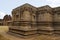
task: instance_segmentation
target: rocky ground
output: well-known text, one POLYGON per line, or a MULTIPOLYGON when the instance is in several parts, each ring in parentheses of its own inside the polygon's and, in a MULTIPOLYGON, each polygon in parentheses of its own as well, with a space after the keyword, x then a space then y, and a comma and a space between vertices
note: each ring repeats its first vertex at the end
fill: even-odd
POLYGON ((10 39, 6 38, 0 34, 0 40, 8 40, 10 39))
POLYGON ((41 35, 34 35, 36 36, 33 35, 32 37, 28 37, 24 38, 20 36, 15 34, 16 35, 7 33, 8 28, 6 31, 6 28, 2 27, 2 29, 0 26, 0 40, 60 40, 60 35, 53 35, 55 34, 49 35, 45 35, 39 34, 41 35))
POLYGON ((50 35, 36 35, 29 38, 23 38, 16 36, 10 34, 4 33, 6 34, 1 34, 0 36, 0 40, 60 40, 60 36, 50 35), (2 35, 2 36, 1 37, 1 35, 2 35))

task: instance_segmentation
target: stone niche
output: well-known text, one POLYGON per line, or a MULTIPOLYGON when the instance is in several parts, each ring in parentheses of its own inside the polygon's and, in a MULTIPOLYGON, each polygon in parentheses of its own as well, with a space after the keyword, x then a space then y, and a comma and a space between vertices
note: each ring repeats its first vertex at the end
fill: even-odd
POLYGON ((28 11, 24 11, 22 17, 24 21, 31 21, 31 13, 28 11))

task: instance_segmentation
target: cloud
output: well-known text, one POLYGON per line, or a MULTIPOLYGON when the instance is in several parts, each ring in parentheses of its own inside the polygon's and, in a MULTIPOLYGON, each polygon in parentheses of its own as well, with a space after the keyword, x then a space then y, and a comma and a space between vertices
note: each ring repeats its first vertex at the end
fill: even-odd
POLYGON ((47 1, 55 3, 55 2, 59 2, 60 0, 47 0, 47 1))
POLYGON ((2 18, 7 14, 5 13, 0 11, 0 19, 4 19, 2 18))
POLYGON ((60 0, 45 0, 50 3, 48 4, 51 5, 53 7, 55 7, 60 6, 60 0))

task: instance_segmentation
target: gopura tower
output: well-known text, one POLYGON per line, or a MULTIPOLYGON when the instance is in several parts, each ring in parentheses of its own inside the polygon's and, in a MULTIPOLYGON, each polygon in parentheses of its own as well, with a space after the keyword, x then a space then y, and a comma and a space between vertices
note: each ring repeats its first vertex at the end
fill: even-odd
POLYGON ((50 6, 46 5, 47 6, 38 7, 38 8, 26 3, 27 4, 25 4, 14 9, 13 8, 12 15, 12 21, 10 23, 11 27, 9 29, 11 30, 8 30, 12 33, 24 35, 29 35, 38 34, 42 34, 40 33, 45 34, 50 34, 59 33, 58 30, 58 29, 60 25, 60 16, 57 15, 60 14, 59 10, 60 11, 60 9, 59 9, 60 7, 55 8, 51 8, 50 6))

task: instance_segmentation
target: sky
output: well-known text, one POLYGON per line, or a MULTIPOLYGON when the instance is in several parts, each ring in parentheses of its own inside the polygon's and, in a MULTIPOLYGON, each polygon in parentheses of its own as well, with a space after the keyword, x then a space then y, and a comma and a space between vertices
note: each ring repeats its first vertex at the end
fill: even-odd
POLYGON ((34 6, 39 7, 46 5, 48 5, 52 7, 56 7, 60 6, 60 0, 0 0, 0 19, 1 19, 5 16, 3 15, 9 14, 7 15, 11 15, 11 13, 12 9, 13 9, 26 3, 28 3, 34 6))

